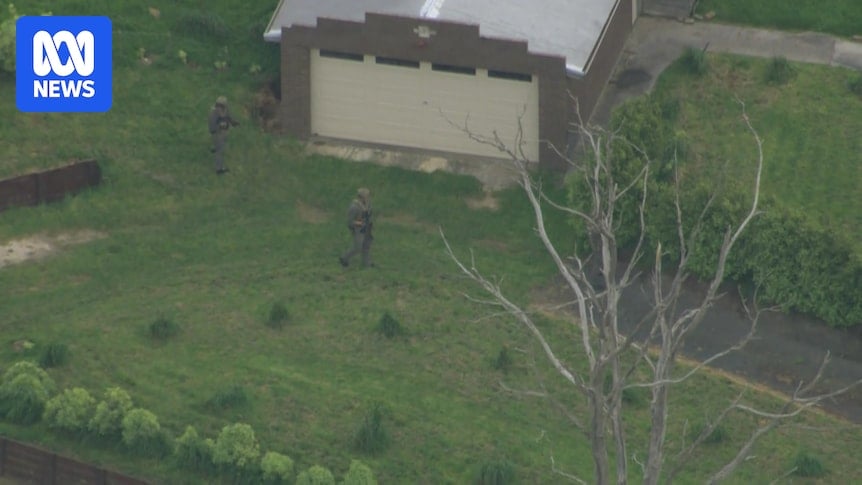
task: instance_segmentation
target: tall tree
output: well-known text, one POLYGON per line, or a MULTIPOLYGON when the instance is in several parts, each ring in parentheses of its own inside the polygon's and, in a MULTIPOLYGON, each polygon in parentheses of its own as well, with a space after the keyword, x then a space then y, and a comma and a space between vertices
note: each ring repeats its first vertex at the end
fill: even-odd
MULTIPOLYGON (((579 338, 573 342, 552 341, 536 323, 532 314, 505 294, 497 282, 485 276, 477 267, 474 258, 468 263, 459 258, 440 229, 448 254, 458 267, 492 297, 490 303, 503 309, 528 330, 551 367, 584 397, 587 404, 586 416, 575 419, 591 445, 595 483, 627 483, 631 461, 641 466, 644 484, 653 485, 661 479, 671 482, 695 449, 715 431, 721 420, 734 410, 757 415, 760 423, 730 461, 713 474, 710 484, 726 478, 748 457, 756 441, 766 433, 823 400, 845 392, 861 382, 823 394, 815 391, 829 360, 828 352, 814 380, 798 387, 779 412, 764 412, 744 403, 740 393, 669 465, 666 447, 669 412, 669 396, 674 386, 687 380, 718 359, 745 346, 756 333, 760 309, 745 307, 750 320, 749 331, 737 342, 690 367, 678 366, 678 357, 686 340, 702 323, 706 314, 720 296, 719 288, 724 279, 729 255, 745 230, 758 215, 764 159, 761 139, 741 104, 741 121, 751 134, 757 155, 751 166, 754 175, 745 216, 728 226, 718 249, 715 269, 704 295, 693 305, 683 305, 679 297, 691 275, 688 262, 705 217, 718 195, 709 196, 702 208, 682 207, 680 195, 680 175, 675 163, 655 163, 650 152, 613 131, 578 125, 583 155, 566 159, 570 166, 569 177, 578 177, 579 204, 552 201, 532 177, 519 139, 509 146, 495 134, 486 136, 472 132, 466 124, 460 128, 475 141, 497 147, 515 166, 520 185, 533 210, 535 230, 564 284, 578 315, 572 320, 579 338), (661 242, 647 245, 647 211, 657 189, 651 177, 669 173, 672 210, 675 214, 675 251, 663 251, 661 242), (645 462, 630 456, 623 416, 624 390, 641 387, 652 393, 649 408, 650 422, 645 462), (651 309, 624 332, 621 323, 621 296, 638 278, 638 264, 647 258, 652 260, 650 277, 651 309), (545 221, 545 210, 559 210, 578 221, 590 242, 584 250, 565 253, 551 241, 545 221), (558 356, 574 344, 587 360, 586 369, 571 366, 558 356), (624 153, 635 154, 640 163, 634 168, 622 160, 624 153), (645 369, 648 379, 634 378, 645 369), (689 223, 684 214, 699 214, 689 223), (625 259, 620 256, 623 249, 630 255, 625 259), (636 237, 622 237, 622 230, 636 237), (672 269, 665 268, 670 258, 672 269)), ((577 483, 586 483, 584 478, 557 468, 552 459, 554 471, 577 483)))

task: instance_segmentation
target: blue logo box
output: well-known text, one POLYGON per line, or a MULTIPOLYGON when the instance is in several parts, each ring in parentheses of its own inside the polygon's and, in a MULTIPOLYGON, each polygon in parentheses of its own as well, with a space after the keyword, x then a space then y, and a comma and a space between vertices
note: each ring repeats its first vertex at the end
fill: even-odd
POLYGON ((107 112, 112 106, 112 25, 110 19, 104 16, 23 16, 16 21, 16 103, 19 110, 25 112, 107 112))

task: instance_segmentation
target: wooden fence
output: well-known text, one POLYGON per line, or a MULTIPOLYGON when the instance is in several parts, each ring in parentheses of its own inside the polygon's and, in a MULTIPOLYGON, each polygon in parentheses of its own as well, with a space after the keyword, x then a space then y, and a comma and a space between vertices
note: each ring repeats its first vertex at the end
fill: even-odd
POLYGON ((59 485, 73 484, 78 485, 146 485, 147 482, 77 461, 36 447, 0 437, 0 476, 25 483, 59 485))
POLYGON ((0 180, 0 212, 8 208, 18 206, 31 206, 61 200, 68 195, 72 195, 86 188, 98 185, 101 181, 101 170, 97 162, 93 160, 77 162, 61 167, 0 180))

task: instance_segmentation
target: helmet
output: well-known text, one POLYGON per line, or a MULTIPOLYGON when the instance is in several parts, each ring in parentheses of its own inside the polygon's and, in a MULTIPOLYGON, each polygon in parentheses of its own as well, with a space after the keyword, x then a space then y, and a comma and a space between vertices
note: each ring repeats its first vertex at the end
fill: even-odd
POLYGON ((226 106, 227 104, 227 98, 224 96, 219 96, 217 99, 215 104, 218 105, 226 106))
POLYGON ((362 187, 364 188, 359 188, 357 191, 357 196, 363 199, 367 199, 370 195, 370 190, 367 188, 362 187))

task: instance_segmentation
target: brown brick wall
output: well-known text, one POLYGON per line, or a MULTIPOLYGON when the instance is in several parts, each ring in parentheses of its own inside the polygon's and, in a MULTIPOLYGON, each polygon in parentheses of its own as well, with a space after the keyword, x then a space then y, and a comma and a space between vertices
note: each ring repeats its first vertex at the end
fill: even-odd
MULTIPOLYGON (((586 74, 583 78, 569 78, 569 91, 577 98, 581 115, 585 121, 589 120, 601 94, 623 49, 626 39, 632 28, 632 0, 622 0, 618 6, 615 16, 611 18, 608 24, 602 41, 596 48, 586 74)), ((577 121, 577 117, 573 117, 571 121, 577 121)))
MULTIPOLYGON (((567 79, 564 58, 528 53, 526 42, 481 38, 478 26, 432 20, 374 14, 367 14, 364 23, 320 18, 316 27, 294 26, 282 29, 282 125, 286 134, 302 138, 310 137, 310 49, 317 48, 352 53, 479 68, 528 73, 539 77, 539 139, 565 150, 570 108, 568 92, 572 87, 583 91, 583 103, 589 104, 591 111, 617 57, 631 25, 631 0, 622 0, 618 17, 611 23, 602 45, 597 52, 597 56, 611 56, 608 60, 597 57, 593 64, 596 70, 574 84, 567 79), (420 25, 429 26, 435 33, 429 41, 422 42, 413 30, 420 25), (627 21, 628 29, 622 28, 627 21)), ((540 148, 540 162, 547 167, 558 167, 560 162, 553 147, 544 143, 540 148)))

